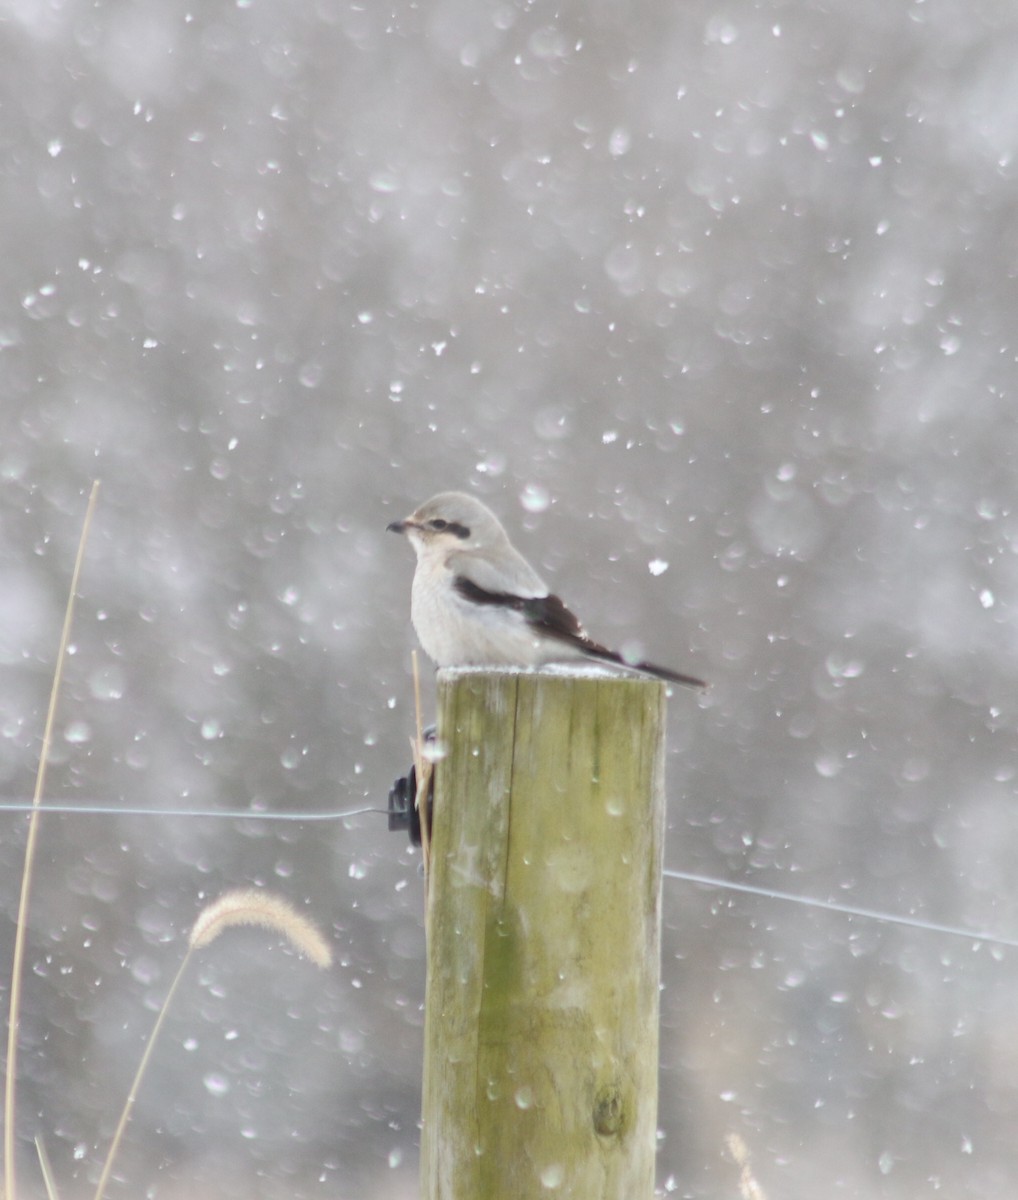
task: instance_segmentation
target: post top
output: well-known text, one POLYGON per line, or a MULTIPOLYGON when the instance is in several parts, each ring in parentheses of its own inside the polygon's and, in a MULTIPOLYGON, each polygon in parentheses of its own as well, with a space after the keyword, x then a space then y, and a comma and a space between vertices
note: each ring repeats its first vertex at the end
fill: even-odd
POLYGON ((438 670, 439 681, 452 682, 460 678, 483 676, 570 679, 582 680, 613 681, 625 683, 647 683, 662 686, 662 681, 652 677, 635 673, 629 674, 596 663, 579 663, 575 664, 547 664, 540 667, 527 667, 495 665, 444 667, 438 670))

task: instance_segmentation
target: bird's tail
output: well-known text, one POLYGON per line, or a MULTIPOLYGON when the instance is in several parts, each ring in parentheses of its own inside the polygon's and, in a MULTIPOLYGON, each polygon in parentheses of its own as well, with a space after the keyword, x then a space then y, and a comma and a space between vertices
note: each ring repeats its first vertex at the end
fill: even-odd
POLYGON ((646 661, 630 662, 617 653, 592 641, 585 640, 583 648, 585 654, 595 660, 607 662, 631 671, 652 676, 670 683, 702 689, 708 686, 705 682, 695 677, 676 672, 646 661))

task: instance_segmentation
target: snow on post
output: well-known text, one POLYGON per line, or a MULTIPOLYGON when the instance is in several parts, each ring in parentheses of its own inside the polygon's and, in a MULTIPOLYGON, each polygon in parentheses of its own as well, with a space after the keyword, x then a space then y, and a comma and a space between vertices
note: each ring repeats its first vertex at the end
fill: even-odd
POLYGON ((527 1200, 557 1195, 596 1200, 651 1200, 654 1186, 657 1098, 661 856, 664 821, 664 686, 653 680, 585 674, 440 671, 437 782, 432 833, 422 1132, 421 1200, 527 1200))

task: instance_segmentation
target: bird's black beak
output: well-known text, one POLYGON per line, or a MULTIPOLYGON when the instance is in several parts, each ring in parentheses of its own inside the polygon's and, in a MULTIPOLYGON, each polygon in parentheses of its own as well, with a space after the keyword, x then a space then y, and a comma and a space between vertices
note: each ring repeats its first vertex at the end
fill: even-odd
POLYGON ((406 521, 393 521, 386 526, 386 531, 390 532, 399 533, 405 532, 406 525, 406 521))

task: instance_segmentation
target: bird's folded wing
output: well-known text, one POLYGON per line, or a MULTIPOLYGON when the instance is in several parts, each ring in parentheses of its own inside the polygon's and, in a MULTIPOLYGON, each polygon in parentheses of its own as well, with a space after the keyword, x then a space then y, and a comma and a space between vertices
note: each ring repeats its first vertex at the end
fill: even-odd
POLYGON ((489 606, 519 613, 535 632, 564 644, 584 655, 631 670, 652 675, 665 681, 701 689, 707 687, 703 680, 645 661, 631 661, 590 638, 576 617, 558 596, 550 594, 537 597, 524 597, 505 592, 488 591, 461 574, 454 579, 453 586, 456 592, 465 599, 480 606, 489 606))
POLYGON ((470 602, 483 606, 498 607, 521 614, 531 627, 549 637, 580 646, 593 645, 576 617, 557 596, 549 594, 541 596, 522 596, 502 591, 489 591, 464 575, 459 575, 454 580, 453 586, 457 593, 470 602))
POLYGON ((547 586, 534 569, 507 542, 496 560, 475 549, 470 552, 451 556, 449 565, 457 579, 462 578, 482 591, 498 598, 505 597, 520 599, 545 597, 548 592, 547 586))

